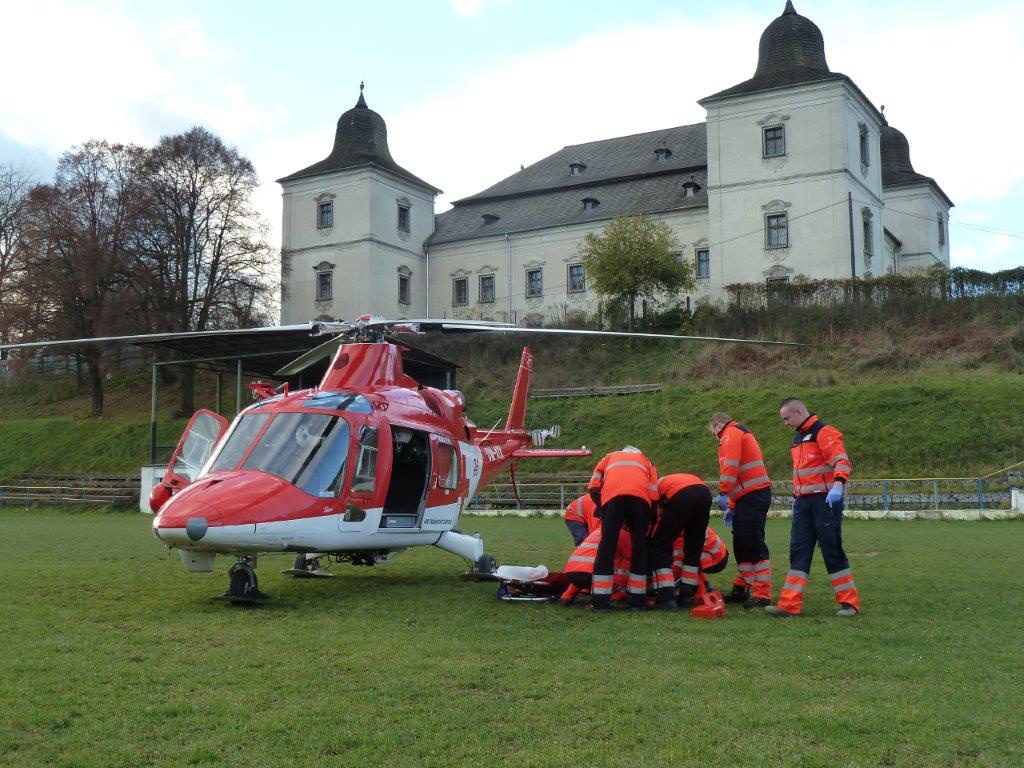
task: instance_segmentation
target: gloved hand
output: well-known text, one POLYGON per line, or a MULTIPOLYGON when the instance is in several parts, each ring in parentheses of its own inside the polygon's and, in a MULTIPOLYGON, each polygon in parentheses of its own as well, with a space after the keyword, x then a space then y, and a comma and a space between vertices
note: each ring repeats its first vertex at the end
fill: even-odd
POLYGON ((733 525, 734 510, 730 509, 726 509, 724 515, 724 524, 731 529, 733 525))
POLYGON ((843 486, 841 482, 836 482, 826 496, 826 505, 831 508, 835 504, 843 501, 843 486))
POLYGON ((728 510, 729 497, 725 494, 720 494, 717 498, 716 502, 720 510, 724 512, 728 510))

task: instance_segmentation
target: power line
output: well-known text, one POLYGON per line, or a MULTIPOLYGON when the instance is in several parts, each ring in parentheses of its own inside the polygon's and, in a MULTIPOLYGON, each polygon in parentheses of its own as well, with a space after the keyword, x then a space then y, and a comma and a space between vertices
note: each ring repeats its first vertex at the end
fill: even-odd
MULTIPOLYGON (((946 223, 952 226, 976 230, 988 233, 1002 235, 1017 238, 1024 238, 1024 232, 1017 232, 986 227, 978 225, 955 221, 951 219, 946 223)), ((886 211, 911 217, 916 218, 938 224, 939 218, 891 208, 885 208, 886 211)))

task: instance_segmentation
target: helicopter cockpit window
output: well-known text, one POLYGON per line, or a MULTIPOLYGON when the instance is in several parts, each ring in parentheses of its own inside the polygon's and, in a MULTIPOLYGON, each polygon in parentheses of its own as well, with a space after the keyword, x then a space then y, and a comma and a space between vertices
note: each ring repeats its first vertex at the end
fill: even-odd
POLYGON ((211 466, 209 472, 234 468, 244 455, 257 435, 270 418, 270 414, 264 413, 243 415, 235 424, 223 444, 211 466))
POLYGON ((304 401, 302 407, 309 408, 344 411, 365 414, 372 413, 372 405, 366 397, 353 393, 321 392, 312 395, 304 401))
POLYGON ((343 419, 325 414, 281 413, 276 416, 244 464, 243 468, 263 471, 281 478, 314 496, 323 497, 335 497, 340 493, 343 482, 348 451, 349 426, 343 419))
POLYGON ((221 424, 213 417, 204 413, 197 415, 192 425, 172 468, 173 473, 186 479, 191 482, 195 479, 203 465, 210 456, 221 429, 221 424))
POLYGON ((358 493, 373 493, 378 452, 377 445, 378 430, 374 428, 363 426, 360 432, 360 440, 355 472, 352 484, 352 491, 358 493))

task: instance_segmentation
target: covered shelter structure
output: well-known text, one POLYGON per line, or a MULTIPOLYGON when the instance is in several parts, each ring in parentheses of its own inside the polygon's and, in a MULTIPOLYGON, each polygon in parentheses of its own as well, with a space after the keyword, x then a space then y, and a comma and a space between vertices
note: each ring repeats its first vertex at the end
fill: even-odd
MULTIPOLYGON (((296 376, 282 377, 275 373, 289 363, 323 343, 326 338, 321 335, 313 335, 315 323, 282 326, 123 337, 119 340, 152 351, 150 450, 150 461, 156 464, 157 444, 157 387, 159 366, 187 366, 216 372, 216 411, 222 411, 223 379, 225 374, 234 376, 235 413, 243 408, 244 378, 287 382, 291 388, 300 389, 315 386, 321 381, 330 361, 329 356, 309 366, 296 376)), ((457 364, 409 344, 400 338, 388 338, 401 349, 404 371, 421 384, 443 389, 455 389, 457 364)))

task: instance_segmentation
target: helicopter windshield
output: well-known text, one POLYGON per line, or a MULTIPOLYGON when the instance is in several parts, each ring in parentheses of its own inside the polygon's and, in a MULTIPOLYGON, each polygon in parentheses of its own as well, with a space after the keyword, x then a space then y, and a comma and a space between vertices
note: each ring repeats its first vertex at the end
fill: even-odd
POLYGON ((303 402, 302 407, 344 411, 359 413, 372 413, 372 405, 366 397, 355 393, 341 392, 315 392, 303 402))
POLYGON ((336 416, 313 413, 279 413, 273 420, 243 465, 243 469, 259 470, 279 477, 314 496, 323 497, 334 497, 341 493, 349 447, 349 427, 346 421, 336 416))

